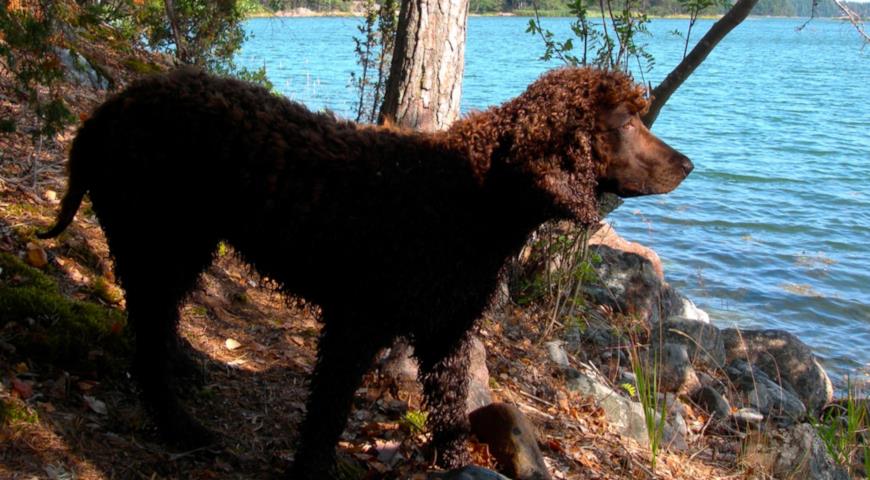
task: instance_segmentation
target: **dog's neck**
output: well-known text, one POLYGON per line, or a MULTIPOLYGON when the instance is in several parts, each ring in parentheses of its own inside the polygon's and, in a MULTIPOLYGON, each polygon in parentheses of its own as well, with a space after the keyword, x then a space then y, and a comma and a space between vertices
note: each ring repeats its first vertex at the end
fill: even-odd
POLYGON ((466 117, 456 121, 445 131, 434 134, 434 138, 441 145, 466 160, 479 183, 484 184, 489 175, 496 157, 503 154, 505 147, 510 148, 504 141, 504 131, 501 127, 498 107, 480 112, 475 112, 466 117))
POLYGON ((535 187, 531 178, 509 162, 509 157, 512 144, 512 130, 504 124, 506 116, 499 106, 488 110, 474 113, 456 122, 446 131, 434 133, 432 138, 443 148, 447 149, 467 163, 478 184, 487 192, 493 220, 504 216, 512 217, 507 224, 524 229, 532 229, 558 215, 552 208, 552 201, 540 189, 535 187))

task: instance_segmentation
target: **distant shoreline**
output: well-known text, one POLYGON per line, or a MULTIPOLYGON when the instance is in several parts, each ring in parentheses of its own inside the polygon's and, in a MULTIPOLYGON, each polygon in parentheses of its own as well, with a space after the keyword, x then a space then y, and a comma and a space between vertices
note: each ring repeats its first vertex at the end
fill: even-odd
MULTIPOLYGON (((344 11, 340 10, 322 11, 316 11, 305 8, 297 8, 295 9, 272 12, 258 12, 249 14, 246 18, 300 18, 323 17, 363 17, 363 13, 359 11, 344 11)), ((534 11, 521 10, 513 12, 468 13, 473 17, 534 17, 534 11)), ((749 19, 805 19, 808 17, 794 16, 750 15, 749 19)), ((539 12, 539 16, 543 18, 570 18, 573 16, 568 12, 539 12)), ((673 15, 650 15, 649 19, 690 19, 687 14, 675 14, 673 15)), ((699 19, 712 20, 718 20, 723 15, 701 15, 699 19)), ((837 17, 815 17, 814 20, 842 20, 837 17)), ((590 18, 597 18, 601 14, 597 12, 590 12, 590 18)))
MULTIPOLYGON (((363 13, 359 11, 344 11, 340 10, 322 11, 316 11, 305 8, 297 8, 295 9, 272 12, 258 12, 247 15, 247 18, 298 18, 321 17, 364 17, 363 13)), ((476 17, 534 17, 534 11, 529 11, 522 10, 514 12, 505 12, 469 13, 469 16, 476 17)), ((543 18, 567 18, 573 16, 568 12, 539 12, 539 16, 543 18)), ((650 19, 688 19, 689 15, 669 15, 661 16, 651 15, 650 19)), ((698 18, 707 19, 718 19, 722 15, 703 15, 698 18)), ((590 17, 596 16, 600 16, 599 12, 590 12, 590 17)))

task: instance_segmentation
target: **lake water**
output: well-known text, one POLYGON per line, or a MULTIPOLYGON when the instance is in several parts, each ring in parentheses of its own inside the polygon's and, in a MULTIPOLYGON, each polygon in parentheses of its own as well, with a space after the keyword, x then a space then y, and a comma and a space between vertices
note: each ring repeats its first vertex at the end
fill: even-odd
MULTIPOLYGON (((730 34, 666 105, 652 130, 694 160, 697 169, 677 191, 668 195, 629 200, 610 218, 624 237, 653 247, 663 259, 667 279, 709 313, 716 325, 786 329, 813 346, 835 378, 865 373, 870 365, 870 151, 870 49, 863 49, 850 25, 831 20, 817 20, 798 33, 799 19, 749 19, 730 34)), ((265 66, 277 90, 316 109, 327 108, 350 117, 354 100, 348 77, 356 68, 352 39, 360 20, 349 18, 250 19, 245 26, 253 36, 238 58, 247 67, 265 66)), ((481 109, 515 96, 546 69, 559 64, 539 61, 541 41, 524 32, 528 18, 472 17, 469 22, 462 110, 481 109)), ((655 20, 645 41, 657 64, 644 78, 655 85, 682 57, 682 41, 667 32, 686 29, 685 20, 655 20)), ((565 38, 569 19, 544 19, 544 25, 565 38)), ((697 39, 713 22, 702 21, 693 36, 697 39)))

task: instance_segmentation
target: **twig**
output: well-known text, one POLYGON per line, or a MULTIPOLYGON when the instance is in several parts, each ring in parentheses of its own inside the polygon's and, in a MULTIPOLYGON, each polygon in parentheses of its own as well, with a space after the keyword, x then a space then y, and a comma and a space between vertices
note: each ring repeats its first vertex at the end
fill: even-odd
POLYGON ((870 43, 870 35, 865 31, 863 22, 860 16, 841 0, 832 0, 837 6, 846 16, 866 43, 870 43))
POLYGON ((168 457, 170 461, 175 461, 179 459, 193 454, 197 452, 209 449, 212 446, 202 446, 204 447, 199 447, 195 449, 184 452, 172 454, 168 457))
POLYGON ((552 403, 546 400, 532 394, 528 393, 521 389, 518 389, 519 393, 522 395, 537 401, 543 404, 551 407, 555 407, 555 404, 552 403))

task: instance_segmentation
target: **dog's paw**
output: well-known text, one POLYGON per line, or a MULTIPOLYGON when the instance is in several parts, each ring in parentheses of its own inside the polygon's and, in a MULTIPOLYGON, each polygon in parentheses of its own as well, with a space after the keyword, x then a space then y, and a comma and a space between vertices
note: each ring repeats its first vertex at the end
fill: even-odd
POLYGON ((171 425, 161 425, 161 431, 166 438, 172 445, 186 450, 190 450, 217 445, 218 443, 218 436, 185 413, 184 414, 176 415, 171 425))

